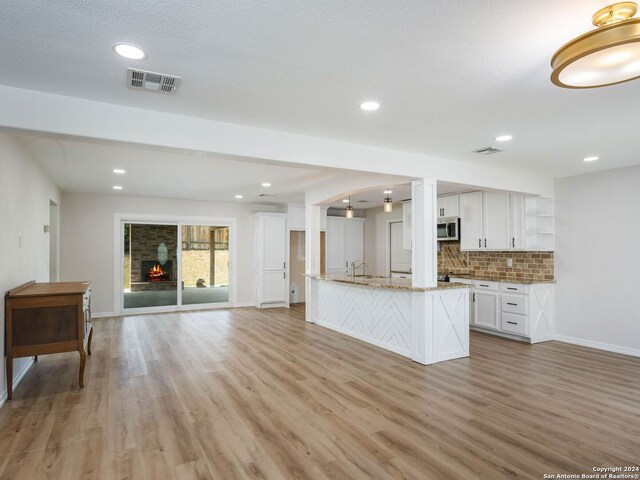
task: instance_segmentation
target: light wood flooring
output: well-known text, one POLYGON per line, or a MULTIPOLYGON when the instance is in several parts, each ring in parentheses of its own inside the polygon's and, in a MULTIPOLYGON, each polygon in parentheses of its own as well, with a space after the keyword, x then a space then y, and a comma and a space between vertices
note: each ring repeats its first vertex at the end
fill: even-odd
POLYGON ((84 390, 77 390, 77 354, 42 356, 16 389, 13 398, 0 409, 0 479, 226 479, 247 478, 294 479, 467 479, 542 478, 544 473, 590 473, 593 467, 640 464, 640 359, 554 342, 533 346, 477 333, 471 334, 471 357, 426 367, 354 339, 303 321, 305 311, 297 309, 239 309, 94 320, 93 356, 88 358, 84 390))

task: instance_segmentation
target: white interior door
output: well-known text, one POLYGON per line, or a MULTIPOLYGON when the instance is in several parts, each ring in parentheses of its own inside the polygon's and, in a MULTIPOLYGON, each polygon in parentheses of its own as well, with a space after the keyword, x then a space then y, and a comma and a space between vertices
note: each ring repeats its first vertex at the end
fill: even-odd
POLYGON ((411 272, 412 256, 411 258, 412 250, 404 248, 404 227, 403 222, 392 222, 390 225, 390 268, 391 272, 411 272))
POLYGON ((284 271, 286 268, 286 247, 287 243, 286 234, 286 218, 283 216, 268 216, 266 215, 261 218, 262 224, 263 245, 262 260, 262 270, 275 271, 284 271))

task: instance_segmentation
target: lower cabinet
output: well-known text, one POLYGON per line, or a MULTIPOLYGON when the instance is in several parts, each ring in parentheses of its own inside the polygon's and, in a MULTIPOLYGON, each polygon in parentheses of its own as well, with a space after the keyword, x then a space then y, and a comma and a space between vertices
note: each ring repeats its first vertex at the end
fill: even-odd
POLYGON ((553 312, 554 284, 525 284, 502 282, 489 282, 452 277, 449 281, 470 285, 470 326, 475 329, 510 337, 516 336, 535 343, 553 339, 554 323, 553 312))
POLYGON ((473 299, 472 307, 473 309, 473 325, 480 327, 492 329, 499 329, 499 309, 498 311, 499 296, 499 292, 485 291, 476 289, 472 289, 473 299))

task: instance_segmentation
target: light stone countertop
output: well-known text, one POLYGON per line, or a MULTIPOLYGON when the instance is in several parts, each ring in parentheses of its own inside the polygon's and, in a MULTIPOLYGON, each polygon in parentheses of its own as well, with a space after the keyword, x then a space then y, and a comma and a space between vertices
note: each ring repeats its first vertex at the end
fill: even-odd
POLYGON ((376 277, 357 277, 353 278, 347 275, 318 274, 320 275, 305 275, 313 279, 375 288, 383 288, 404 290, 411 291, 420 291, 422 292, 449 289, 465 289, 470 286, 460 283, 455 283, 439 282, 437 287, 424 288, 422 287, 412 287, 412 279, 402 278, 376 277))
POLYGON ((527 278, 508 278, 495 276, 483 275, 462 274, 448 273, 450 278, 456 278, 463 279, 484 281, 499 282, 507 283, 528 284, 541 284, 556 283, 556 280, 546 280, 527 278))

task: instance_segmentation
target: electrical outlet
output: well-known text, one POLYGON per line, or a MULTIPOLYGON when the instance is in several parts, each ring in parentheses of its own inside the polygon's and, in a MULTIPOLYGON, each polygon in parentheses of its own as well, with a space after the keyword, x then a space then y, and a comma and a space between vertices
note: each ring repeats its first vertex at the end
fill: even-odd
POLYGON ((507 260, 507 266, 509 267, 513 267, 513 260, 514 259, 510 258, 508 259, 507 260))

